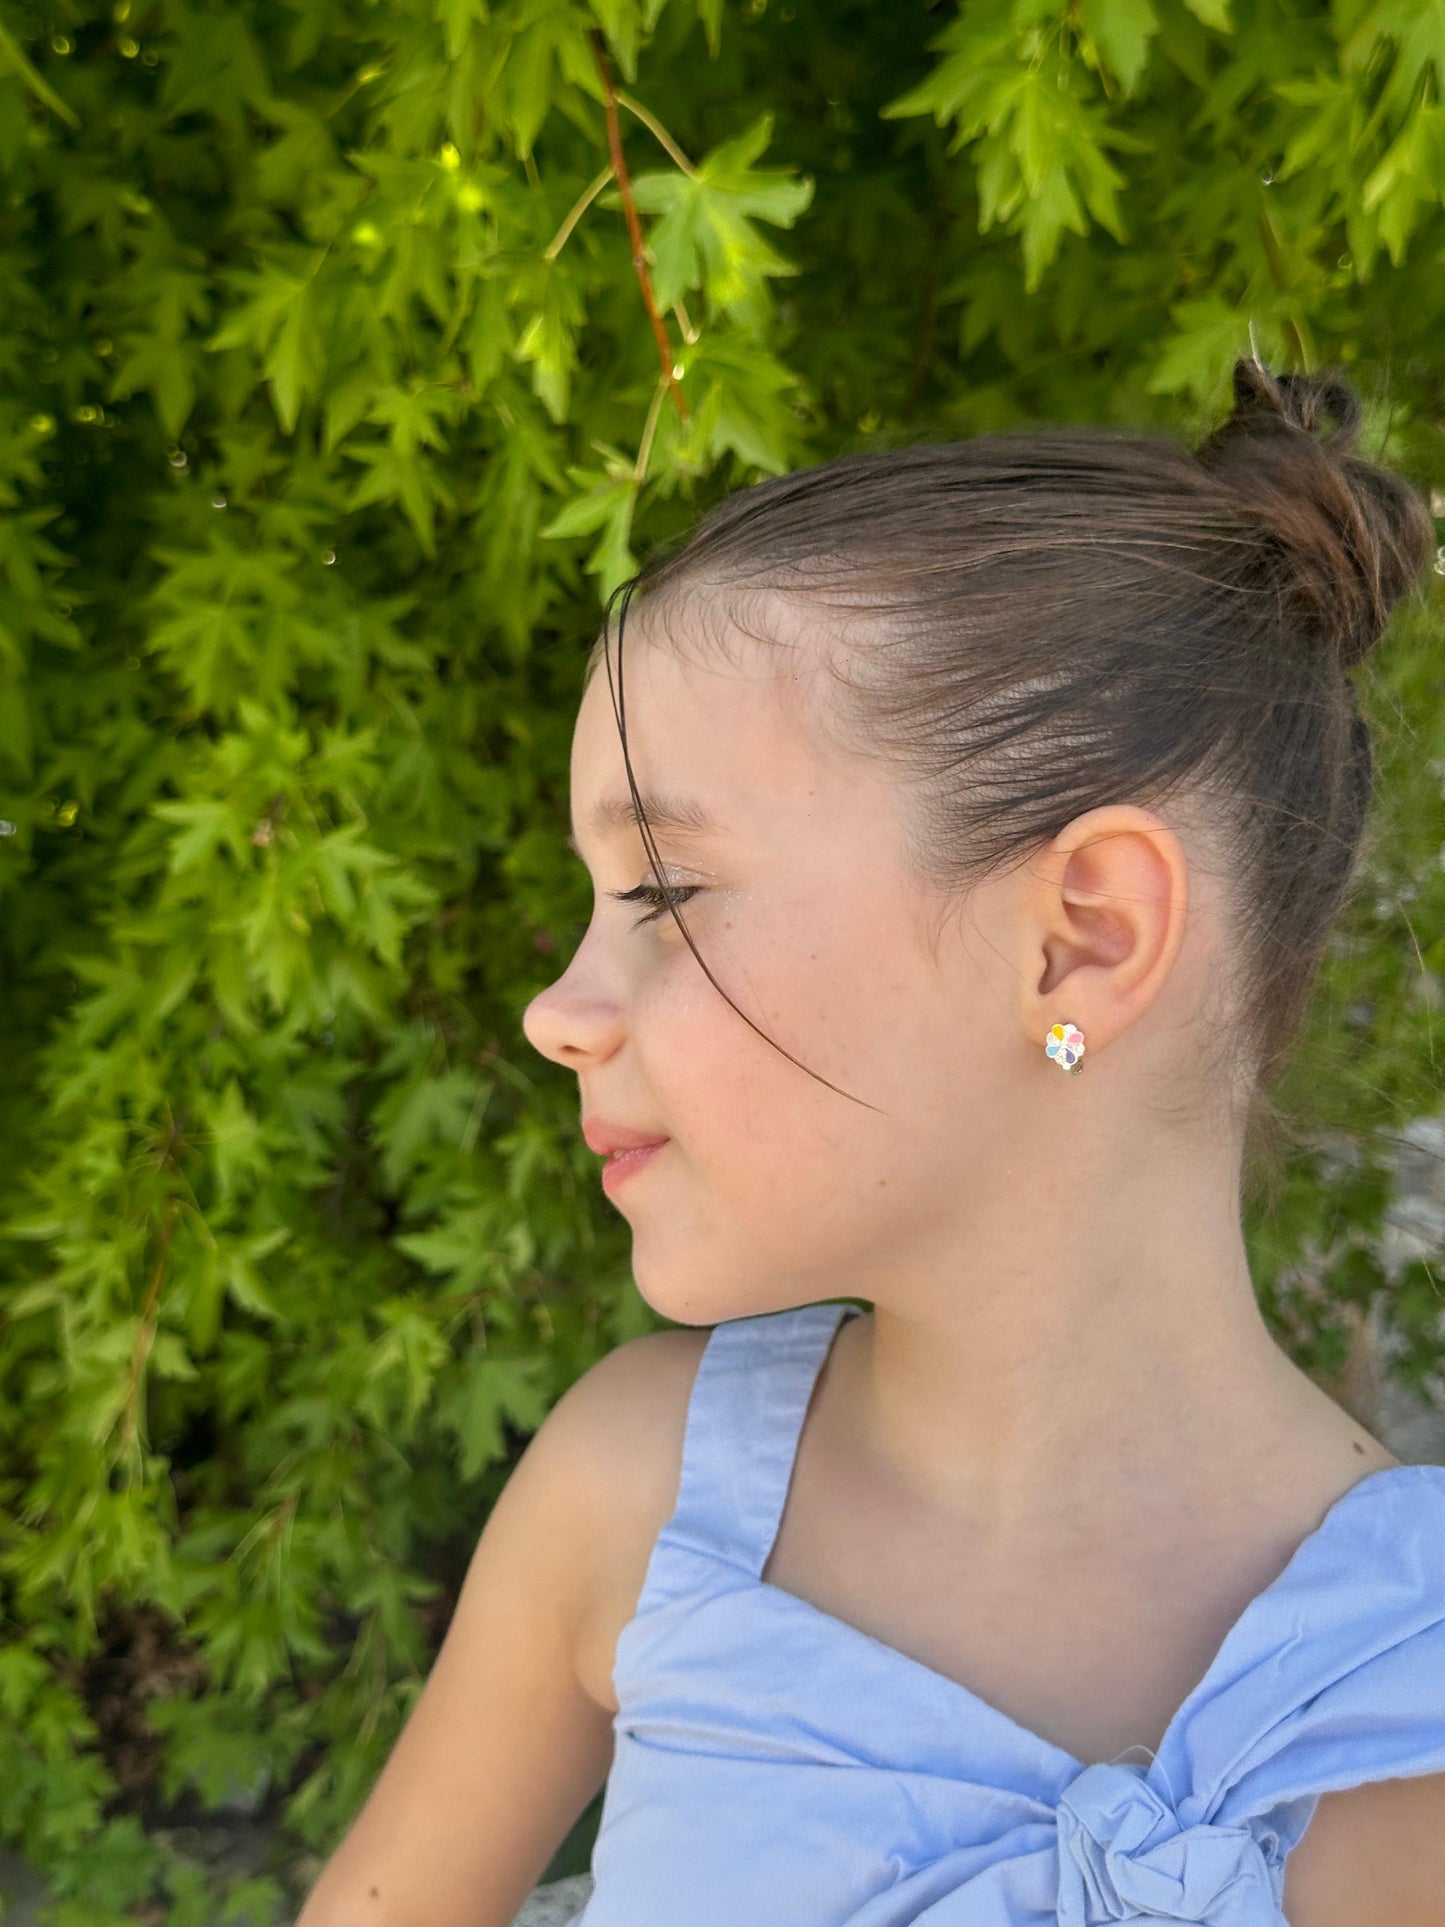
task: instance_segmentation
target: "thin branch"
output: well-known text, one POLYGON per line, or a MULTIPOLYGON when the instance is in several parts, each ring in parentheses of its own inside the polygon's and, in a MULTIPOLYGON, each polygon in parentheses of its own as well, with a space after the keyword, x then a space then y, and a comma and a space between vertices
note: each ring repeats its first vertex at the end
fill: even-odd
POLYGON ((615 171, 609 163, 596 177, 584 191, 568 214, 552 241, 544 252, 544 258, 549 260, 555 259, 578 221, 591 203, 613 177, 615 171))
POLYGON ((592 28, 589 37, 603 82, 609 145, 613 170, 616 176, 628 225, 633 261, 648 318, 656 341, 664 377, 682 418, 687 421, 690 417, 685 399, 673 373, 674 357, 665 327, 658 312, 648 271, 640 222, 622 148, 617 111, 617 97, 600 32, 592 28))
POLYGON ((35 96, 65 121, 72 129, 79 130, 81 126, 80 117, 43 77, 28 59, 18 44, 4 26, 0 23, 0 73, 8 66, 16 73, 35 96))
MULTIPOLYGON (((628 108, 653 134, 682 171, 690 177, 697 178, 698 171, 665 129, 647 109, 623 91, 616 90, 617 102, 628 108)), ((589 204, 614 176, 614 168, 609 164, 587 188, 569 213, 554 239, 545 252, 545 259, 554 259, 589 204)), ((695 335, 689 334, 688 339, 696 339, 695 335)))
POLYGON ((633 482, 640 485, 645 479, 660 408, 666 389, 665 383, 660 380, 655 386, 633 472, 633 482))
POLYGON ((616 98, 619 103, 629 109, 654 135, 684 173, 693 178, 697 177, 698 169, 691 163, 672 138, 650 112, 625 92, 617 89, 616 98))
POLYGON ((157 1240, 157 1249, 127 1373, 127 1382, 120 1429, 119 1455, 128 1457, 137 1443, 143 1448, 145 1443, 140 1409, 148 1359, 156 1334, 162 1290, 167 1271, 167 1257, 178 1209, 178 1200, 172 1195, 167 1200, 157 1240))

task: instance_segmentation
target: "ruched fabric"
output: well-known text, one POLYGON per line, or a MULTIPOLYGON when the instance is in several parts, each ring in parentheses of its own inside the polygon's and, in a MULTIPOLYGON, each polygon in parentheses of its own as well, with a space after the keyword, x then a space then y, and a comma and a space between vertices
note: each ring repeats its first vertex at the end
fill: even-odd
POLYGON ((714 1327, 691 1394, 675 1512, 655 1542, 635 1613, 617 1640, 615 1750, 591 1865, 595 1886, 579 1927, 1103 1927, 1115 1922, 1202 1927, 1284 1927, 1284 1868, 1324 1793, 1370 1781, 1445 1771, 1445 1466, 1405 1465, 1369 1474, 1331 1506, 1277 1578, 1244 1609, 1149 1759, 1084 1764, 957 1682, 760 1578, 776 1535, 811 1392, 837 1328, 855 1307, 820 1303, 714 1327))
POLYGON ((1096 1927, 1096 1923, 1130 1920, 1211 1923, 1211 1927, 1249 1927, 1279 1919, 1270 1867, 1261 1844, 1248 1826, 1182 1825, 1175 1810, 1150 1787, 1142 1768, 1118 1763, 1088 1765, 1066 1788, 1058 1805, 1060 1927, 1096 1927))

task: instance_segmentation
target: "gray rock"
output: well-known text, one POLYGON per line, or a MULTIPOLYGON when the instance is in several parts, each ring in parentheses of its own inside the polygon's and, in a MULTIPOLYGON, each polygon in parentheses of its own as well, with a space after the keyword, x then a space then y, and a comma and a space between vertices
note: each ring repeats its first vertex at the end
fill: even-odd
POLYGON ((565 1927, 581 1913, 593 1890, 591 1875, 581 1874, 537 1888, 516 1917, 513 1927, 565 1927))
POLYGON ((33 1927, 37 1908, 47 1897, 42 1883, 19 1856, 5 1849, 0 1849, 0 1919, 6 1927, 33 1927))

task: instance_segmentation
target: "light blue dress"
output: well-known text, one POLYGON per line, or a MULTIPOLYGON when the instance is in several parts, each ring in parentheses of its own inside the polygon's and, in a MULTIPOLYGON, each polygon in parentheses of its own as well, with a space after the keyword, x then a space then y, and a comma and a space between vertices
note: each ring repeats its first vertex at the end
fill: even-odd
POLYGON ((1404 1464, 1367 1475, 1332 1505, 1277 1578, 1244 1609, 1147 1764, 1135 1759, 1086 1766, 958 1683, 760 1577, 778 1528, 809 1397, 837 1328, 856 1307, 823 1303, 715 1326, 691 1393, 676 1510, 656 1540, 636 1610, 615 1649, 616 1747, 592 1861, 595 1885, 581 1927, 1098 1927, 1115 1921, 1281 1927, 1285 1857, 1302 1837, 1321 1793, 1381 1779, 1445 1771, 1445 1466, 1404 1464))

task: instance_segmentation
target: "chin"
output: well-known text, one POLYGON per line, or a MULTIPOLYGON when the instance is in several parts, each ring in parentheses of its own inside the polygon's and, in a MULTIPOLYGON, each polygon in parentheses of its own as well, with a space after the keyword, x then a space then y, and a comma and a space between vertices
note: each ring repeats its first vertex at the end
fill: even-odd
POLYGON ((822 1291, 809 1296, 764 1294, 739 1288, 730 1289, 722 1283, 710 1291, 705 1284, 701 1289, 695 1276, 678 1280, 656 1277, 634 1267, 634 1281, 643 1300, 660 1316, 678 1325, 705 1328, 737 1319, 783 1311, 823 1298, 822 1291))

